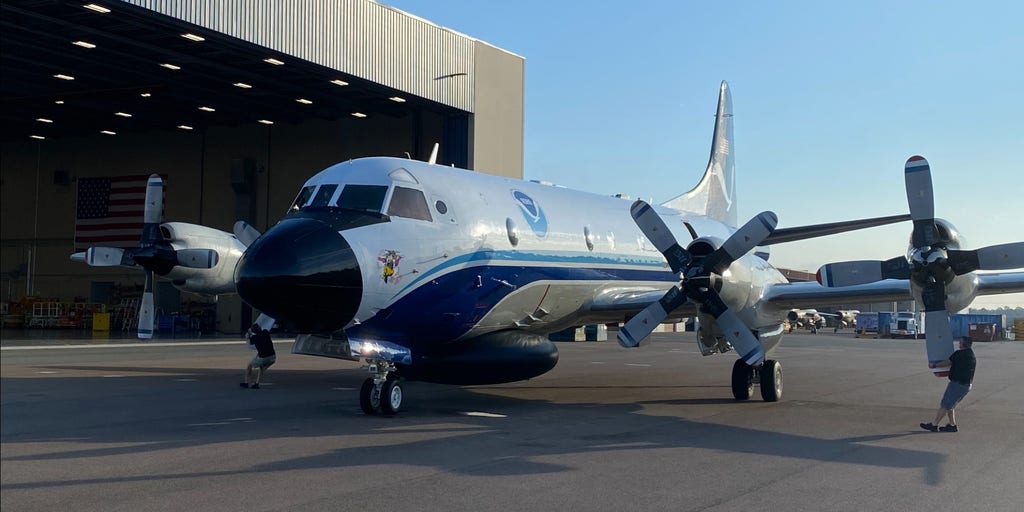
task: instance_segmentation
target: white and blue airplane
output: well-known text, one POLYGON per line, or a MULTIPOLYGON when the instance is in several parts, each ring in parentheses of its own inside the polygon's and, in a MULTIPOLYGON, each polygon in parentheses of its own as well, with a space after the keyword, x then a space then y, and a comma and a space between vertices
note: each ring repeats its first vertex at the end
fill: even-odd
MULTIPOLYGON (((363 158, 335 164, 307 180, 283 218, 261 235, 241 221, 231 233, 186 223, 159 223, 160 177, 151 178, 152 205, 139 249, 92 248, 72 257, 93 265, 140 265, 147 273, 139 336, 152 336, 152 274, 163 276, 185 291, 212 294, 237 292, 245 302, 261 312, 260 323, 285 322, 299 332, 291 352, 367 362, 370 373, 360 392, 360 407, 368 414, 393 414, 402 407, 405 380, 467 385, 510 382, 537 377, 556 366, 559 351, 546 335, 570 327, 591 324, 624 324, 617 336, 623 347, 639 346, 660 323, 699 318, 698 346, 704 355, 737 352, 731 378, 734 398, 748 400, 758 384, 764 401, 778 401, 784 388, 780 362, 769 357, 783 337, 783 322, 792 308, 922 298, 930 316, 960 310, 978 295, 1024 291, 1024 272, 979 275, 973 271, 1024 268, 1024 241, 967 252, 959 249, 960 236, 948 222, 932 218, 930 172, 919 156, 910 159, 906 174, 911 214, 778 229, 776 214, 764 211, 742 225, 737 223, 730 92, 724 81, 720 89, 710 160, 702 179, 693 189, 660 205, 473 172, 415 160, 385 157, 363 158), (770 245, 914 219, 911 254, 886 262, 848 262, 823 266, 819 283, 790 283, 769 262, 770 245)), ((948 337, 929 320, 929 360, 952 354, 953 339, 931 339, 931 332, 948 337)))

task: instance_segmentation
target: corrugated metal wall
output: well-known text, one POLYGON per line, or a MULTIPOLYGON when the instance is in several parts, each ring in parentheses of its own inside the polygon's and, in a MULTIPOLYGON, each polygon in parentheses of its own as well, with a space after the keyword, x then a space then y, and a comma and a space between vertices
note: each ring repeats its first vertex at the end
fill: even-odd
POLYGON ((127 3, 141 7, 321 65, 470 112, 474 112, 474 40, 384 5, 367 0, 123 0, 127 3), (467 73, 453 79, 437 80, 433 78, 453 73, 467 73))

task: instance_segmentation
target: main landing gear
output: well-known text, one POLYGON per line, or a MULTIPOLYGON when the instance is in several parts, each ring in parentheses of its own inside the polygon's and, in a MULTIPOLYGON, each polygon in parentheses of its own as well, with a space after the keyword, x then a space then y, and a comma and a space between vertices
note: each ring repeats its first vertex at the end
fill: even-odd
POLYGON ((394 364, 386 361, 369 361, 369 371, 375 375, 367 378, 361 386, 359 399, 360 407, 365 414, 371 415, 375 414, 392 415, 400 410, 403 399, 403 389, 394 364))
POLYGON ((747 364, 741 359, 737 359, 732 369, 732 389, 735 400, 748 400, 752 395, 756 384, 760 384, 761 396, 765 402, 776 402, 782 397, 783 383, 781 364, 775 360, 765 360, 760 367, 753 367, 747 364))

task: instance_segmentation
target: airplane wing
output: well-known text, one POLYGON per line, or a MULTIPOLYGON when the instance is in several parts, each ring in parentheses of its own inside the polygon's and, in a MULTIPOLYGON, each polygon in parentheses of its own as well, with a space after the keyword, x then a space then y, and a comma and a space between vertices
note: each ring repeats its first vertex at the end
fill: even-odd
POLYGON ((978 280, 978 285, 977 289, 979 295, 986 295, 1024 292, 1024 272, 1013 272, 1009 273, 1001 273, 977 274, 978 280))
POLYGON ((912 299, 909 281, 890 279, 868 284, 838 288, 830 288, 822 286, 816 282, 804 282, 777 284, 771 285, 764 295, 763 300, 781 309, 804 308, 855 303, 886 302, 912 299))
MULTIPOLYGON (((610 291, 597 295, 590 305, 589 309, 594 312, 609 313, 621 313, 625 316, 631 316, 643 310, 651 304, 659 301, 665 294, 665 289, 644 290, 620 289, 610 291)), ((673 312, 673 316, 680 317, 696 316, 698 307, 692 303, 687 303, 680 306, 673 312)))
MULTIPOLYGON (((825 287, 815 282, 803 282, 772 285, 765 294, 763 300, 781 309, 801 308, 856 303, 884 302, 908 300, 912 298, 909 280, 887 279, 865 284, 842 287, 825 287)), ((976 274, 978 295, 986 295, 1024 292, 1024 272, 976 274)))

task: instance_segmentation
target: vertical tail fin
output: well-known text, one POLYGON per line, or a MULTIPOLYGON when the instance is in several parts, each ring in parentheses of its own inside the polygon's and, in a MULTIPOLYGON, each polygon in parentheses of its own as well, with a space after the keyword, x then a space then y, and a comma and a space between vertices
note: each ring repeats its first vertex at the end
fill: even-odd
POLYGON ((737 226, 737 212, 735 200, 735 167, 732 151, 733 128, 731 95, 727 83, 722 81, 720 88, 709 163, 702 179, 692 190, 663 203, 663 206, 702 214, 731 226, 737 226))

